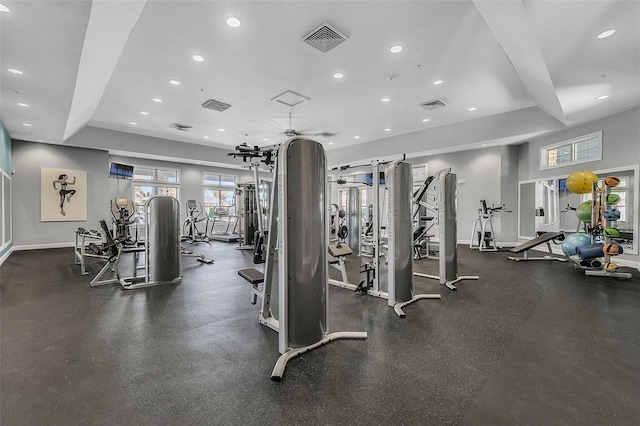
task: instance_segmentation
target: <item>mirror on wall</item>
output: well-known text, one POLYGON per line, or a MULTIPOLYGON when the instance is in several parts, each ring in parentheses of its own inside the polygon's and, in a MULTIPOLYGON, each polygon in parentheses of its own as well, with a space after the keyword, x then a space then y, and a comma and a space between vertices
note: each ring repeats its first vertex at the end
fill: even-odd
MULTIPOLYGON (((555 231, 576 232, 585 230, 585 223, 578 219, 576 212, 580 205, 591 200, 591 193, 585 194, 576 194, 566 189, 565 182, 566 176, 528 181, 519 182, 519 238, 526 239, 535 237, 537 232, 544 231, 555 231)), ((619 196, 619 201, 616 208, 620 211, 620 219, 615 224, 621 234, 621 241, 628 253, 638 254, 638 211, 639 199, 638 166, 617 169, 602 170, 593 172, 600 178, 614 175, 620 178, 620 185, 611 188, 611 192, 619 196)))

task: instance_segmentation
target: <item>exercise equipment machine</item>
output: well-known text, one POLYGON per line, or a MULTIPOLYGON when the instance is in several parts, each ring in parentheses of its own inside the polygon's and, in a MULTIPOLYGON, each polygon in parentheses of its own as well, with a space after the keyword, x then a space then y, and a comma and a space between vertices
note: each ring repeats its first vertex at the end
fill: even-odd
POLYGON ((85 260, 86 257, 95 257, 95 253, 90 250, 87 254, 87 243, 93 242, 95 246, 96 241, 102 243, 104 240, 103 235, 99 232, 95 230, 87 230, 84 228, 80 227, 75 231, 74 260, 74 264, 80 265, 81 275, 87 275, 85 260))
POLYGON ((209 217, 211 221, 211 228, 209 238, 211 240, 227 242, 235 242, 239 240, 239 236, 236 232, 238 221, 236 215, 230 215, 228 209, 224 207, 217 207, 211 210, 209 217), (224 230, 220 231, 216 231, 216 222, 221 223, 224 230))
POLYGON ((527 261, 542 260, 567 262, 566 258, 555 256, 551 247, 551 242, 558 244, 566 239, 564 232, 545 232, 539 231, 538 236, 514 248, 510 249, 510 252, 518 254, 522 252, 522 257, 509 256, 508 259, 515 261, 527 261), (543 256, 530 257, 528 253, 532 249, 542 244, 546 244, 548 252, 548 254, 543 256))
POLYGON ((469 248, 472 249, 477 249, 480 251, 498 251, 492 219, 494 214, 503 211, 508 212, 505 205, 503 204, 499 207, 492 206, 488 207, 486 201, 487 200, 480 200, 480 208, 478 211, 478 217, 474 222, 472 229, 469 248))
POLYGON ((414 294, 413 287, 413 248, 412 211, 413 207, 411 190, 412 178, 412 169, 409 163, 402 161, 394 161, 387 166, 385 173, 389 194, 388 220, 387 224, 388 246, 388 305, 393 307, 397 315, 402 318, 406 317, 403 308, 419 300, 426 299, 441 299, 441 294, 414 294))
POLYGON ((115 239, 123 239, 123 246, 134 246, 138 245, 138 229, 137 225, 138 221, 138 217, 132 200, 130 200, 125 197, 116 197, 114 200, 110 200, 113 225, 113 235, 115 239), (135 237, 132 237, 130 230, 132 225, 135 226, 135 237))
POLYGON ((106 262, 90 283, 90 287, 119 283, 118 263, 122 250, 122 244, 125 237, 114 239, 105 221, 100 219, 101 230, 105 238, 105 243, 100 245, 93 243, 89 243, 89 253, 85 253, 85 256, 96 258, 106 262), (112 278, 102 279, 103 275, 112 268, 116 275, 112 278))
POLYGON ((209 224, 209 216, 204 213, 201 203, 196 202, 196 200, 187 200, 186 209, 187 217, 184 222, 183 227, 183 235, 180 240, 191 243, 204 242, 208 242, 209 240, 208 232, 209 224), (205 227, 203 232, 198 227, 198 223, 201 223, 205 221, 205 227))
POLYGON ((137 276, 137 262, 134 261, 134 277, 122 278, 117 280, 123 289, 135 289, 165 284, 179 284, 182 280, 181 267, 180 224, 178 199, 168 196, 152 196, 145 202, 145 226, 146 244, 141 248, 144 255, 144 276, 137 276))
POLYGON ((456 174, 451 173, 451 168, 447 168, 438 172, 434 175, 437 180, 436 186, 437 202, 438 208, 437 215, 437 219, 439 238, 439 276, 413 272, 413 275, 430 279, 437 279, 440 283, 452 290, 457 290, 456 283, 463 280, 478 280, 480 276, 459 276, 457 272, 457 213, 456 208, 457 186, 457 179, 456 174))
POLYGON ((271 375, 272 380, 281 381, 288 360, 337 339, 366 339, 367 332, 328 332, 328 265, 327 258, 328 236, 328 205, 326 195, 326 156, 321 144, 311 140, 293 137, 279 147, 274 175, 274 188, 271 205, 279 210, 269 215, 268 240, 264 274, 254 269, 245 269, 237 272, 252 285, 252 304, 259 297, 262 301, 259 317, 260 323, 278 332, 280 356, 271 375), (278 249, 278 318, 274 317, 271 308, 271 296, 274 284, 273 274, 276 245, 278 249), (260 282, 264 283, 262 293, 256 288, 260 282))

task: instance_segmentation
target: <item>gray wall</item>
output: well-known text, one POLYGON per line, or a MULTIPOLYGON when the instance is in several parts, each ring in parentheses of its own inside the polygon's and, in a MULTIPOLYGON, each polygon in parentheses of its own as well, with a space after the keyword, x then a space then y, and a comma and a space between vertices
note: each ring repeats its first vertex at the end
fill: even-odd
MULTIPOLYGON (((521 181, 560 176, 567 176, 576 170, 602 170, 620 168, 627 166, 636 166, 640 164, 640 107, 564 131, 553 135, 530 142, 521 146, 519 158, 519 180, 521 181), (539 148, 595 132, 603 130, 603 155, 601 161, 592 162, 546 170, 539 170, 539 148)), ((625 255, 620 258, 640 263, 640 255, 625 255)), ((637 199, 634 208, 636 215, 640 212, 637 199)))
POLYGON ((109 197, 106 189, 109 185, 108 171, 109 163, 109 156, 107 152, 94 150, 20 141, 12 141, 12 160, 15 173, 13 181, 14 239, 14 247, 38 245, 44 246, 49 245, 53 246, 74 241, 74 231, 79 227, 99 229, 99 219, 104 217, 104 213, 109 207, 109 197), (87 170, 88 200, 87 214, 88 220, 84 222, 40 222, 40 171, 41 167, 87 170))
MULTIPOLYGON (((17 171, 14 177, 14 247, 19 248, 52 247, 71 244, 74 240, 74 231, 79 227, 99 229, 99 220, 104 219, 110 224, 110 201, 117 196, 132 197, 132 181, 108 178, 109 166, 111 161, 142 166, 170 168, 180 170, 181 182, 180 188, 181 214, 185 214, 183 204, 188 199, 195 199, 203 203, 202 174, 204 170, 238 176, 239 183, 253 180, 253 173, 245 169, 214 167, 119 156, 110 156, 107 151, 20 141, 14 141, 12 147, 13 168, 17 171), (88 170, 88 200, 87 221, 77 222, 40 222, 40 171, 41 167, 88 170)), ((266 178, 272 177, 267 173, 261 173, 261 177, 266 178)), ((235 161, 240 164, 241 159, 235 161)))

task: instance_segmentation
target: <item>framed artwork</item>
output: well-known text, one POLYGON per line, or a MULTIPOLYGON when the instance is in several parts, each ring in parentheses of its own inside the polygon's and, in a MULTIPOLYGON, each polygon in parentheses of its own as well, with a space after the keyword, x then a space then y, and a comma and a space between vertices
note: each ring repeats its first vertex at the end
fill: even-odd
POLYGON ((41 168, 41 222, 54 221, 87 221, 87 172, 75 170, 50 168, 41 168))

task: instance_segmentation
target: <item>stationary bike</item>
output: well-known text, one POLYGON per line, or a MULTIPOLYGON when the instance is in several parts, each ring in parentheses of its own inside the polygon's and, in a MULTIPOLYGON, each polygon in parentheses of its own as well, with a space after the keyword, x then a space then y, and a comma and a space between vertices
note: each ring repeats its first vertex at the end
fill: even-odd
POLYGON ((187 200, 186 208, 187 214, 187 218, 184 223, 183 228, 183 235, 181 238, 182 241, 186 241, 191 243, 202 242, 209 242, 209 216, 203 213, 202 205, 194 200, 187 200), (203 232, 198 228, 198 224, 204 222, 205 222, 203 232))

